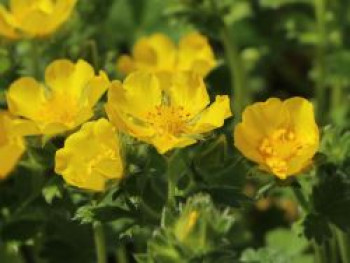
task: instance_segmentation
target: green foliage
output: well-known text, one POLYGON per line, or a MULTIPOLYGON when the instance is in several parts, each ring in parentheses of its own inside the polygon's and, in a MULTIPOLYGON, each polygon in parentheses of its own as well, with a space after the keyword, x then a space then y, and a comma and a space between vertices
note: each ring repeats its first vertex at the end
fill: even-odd
POLYGON ((305 227, 305 234, 308 238, 317 240, 316 242, 321 243, 328 239, 333 235, 331 231, 331 225, 335 225, 344 231, 349 231, 350 214, 347 208, 350 204, 349 194, 350 195, 350 179, 348 158, 350 153, 348 132, 342 132, 341 130, 329 128, 325 130, 320 151, 324 154, 324 160, 318 166, 316 172, 318 180, 317 184, 313 187, 311 200, 312 200, 313 211, 307 216, 304 223, 305 227))
POLYGON ((323 134, 322 142, 320 151, 326 156, 328 162, 332 163, 336 165, 344 165, 346 161, 350 158, 350 131, 343 131, 343 129, 328 127, 326 127, 323 134))
POLYGON ((263 0, 259 2, 263 7, 274 8, 280 8, 286 5, 301 3, 312 4, 312 1, 310 0, 263 0))
POLYGON ((301 236, 295 231, 288 230, 284 229, 278 229, 269 233, 266 238, 266 247, 255 250, 253 249, 248 249, 244 251, 241 257, 241 262, 258 263, 300 263, 309 263, 313 262, 312 256, 305 253, 308 247, 308 243, 306 239, 301 236))

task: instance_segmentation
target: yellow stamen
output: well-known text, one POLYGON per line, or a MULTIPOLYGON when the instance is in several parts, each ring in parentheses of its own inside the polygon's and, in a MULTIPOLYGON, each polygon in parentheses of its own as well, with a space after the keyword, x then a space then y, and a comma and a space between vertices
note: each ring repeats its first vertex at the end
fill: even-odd
POLYGON ((156 106, 154 110, 147 113, 146 118, 147 118, 147 122, 151 124, 158 134, 162 135, 165 134, 171 134, 177 136, 185 132, 187 124, 187 120, 190 115, 189 113, 185 111, 183 107, 178 107, 163 105, 159 106, 156 106))

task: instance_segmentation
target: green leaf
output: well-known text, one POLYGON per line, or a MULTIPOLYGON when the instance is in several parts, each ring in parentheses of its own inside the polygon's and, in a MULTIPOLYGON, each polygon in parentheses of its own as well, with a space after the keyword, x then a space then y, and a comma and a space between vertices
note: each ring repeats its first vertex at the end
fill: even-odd
POLYGON ((305 254, 309 244, 306 239, 302 236, 298 235, 294 228, 292 230, 282 229, 277 229, 269 233, 266 238, 266 247, 261 248, 256 250, 252 249, 246 249, 242 254, 241 258, 241 262, 258 263, 298 263, 305 262, 309 263, 313 262, 313 256, 305 254))
POLYGON ((193 161, 195 172, 200 175, 207 185, 211 186, 213 185, 220 186, 220 185, 233 187, 238 189, 243 187, 247 175, 249 171, 249 167, 245 159, 236 151, 230 154, 228 151, 228 145, 226 137, 223 135, 213 140, 209 141, 198 148, 197 153, 193 161))
POLYGON ((289 229, 278 229, 268 233, 266 237, 266 242, 268 247, 272 247, 281 251, 287 251, 285 252, 291 255, 296 255, 300 254, 307 249, 307 248, 309 244, 305 238, 294 231, 289 229))
POLYGON ((62 181, 58 176, 54 176, 44 187, 42 190, 42 194, 48 204, 52 204, 53 200, 56 198, 62 198, 62 181))
POLYGON ((325 218, 319 215, 313 214, 308 214, 303 223, 304 225, 304 233, 307 238, 311 240, 314 240, 319 244, 323 243, 331 237, 332 235, 329 223, 325 218))
POLYGON ((344 230, 350 230, 350 210, 348 209, 350 206, 350 175, 339 169, 335 166, 330 164, 326 164, 318 167, 317 174, 320 179, 319 184, 314 187, 312 196, 314 208, 316 212, 340 228, 344 230))

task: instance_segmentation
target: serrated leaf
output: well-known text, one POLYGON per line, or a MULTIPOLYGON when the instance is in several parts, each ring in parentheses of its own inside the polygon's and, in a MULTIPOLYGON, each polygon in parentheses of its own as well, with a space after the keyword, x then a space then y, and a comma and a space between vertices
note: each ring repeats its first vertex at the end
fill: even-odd
POLYGON ((317 173, 320 179, 320 183, 313 188, 313 199, 314 207, 315 211, 343 230, 350 230, 350 210, 348 209, 350 206, 350 175, 345 174, 345 172, 332 165, 326 165, 319 166, 317 170, 317 173))
POLYGON ((329 223, 324 217, 314 214, 310 214, 305 218, 304 223, 304 233, 307 238, 311 240, 315 240, 318 244, 322 243, 329 239, 332 235, 329 223))

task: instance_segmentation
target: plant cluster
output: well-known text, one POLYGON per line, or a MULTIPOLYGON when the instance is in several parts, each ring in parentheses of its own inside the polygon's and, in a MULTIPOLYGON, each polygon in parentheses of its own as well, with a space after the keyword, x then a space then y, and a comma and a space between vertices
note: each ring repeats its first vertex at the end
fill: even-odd
POLYGON ((349 115, 350 51, 348 37, 350 5, 344 0, 220 0, 98 0, 7 0, 0 3, 0 263, 120 262, 159 263, 201 262, 274 263, 285 262, 350 263, 350 148, 349 115))

